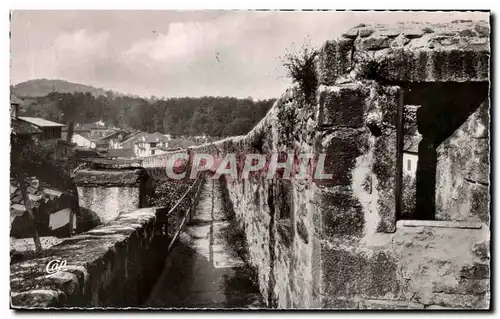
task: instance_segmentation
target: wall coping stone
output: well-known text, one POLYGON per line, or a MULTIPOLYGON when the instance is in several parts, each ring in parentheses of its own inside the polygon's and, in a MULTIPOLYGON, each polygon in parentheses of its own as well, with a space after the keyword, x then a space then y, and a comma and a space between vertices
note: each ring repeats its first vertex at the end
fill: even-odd
POLYGON ((340 83, 347 78, 365 77, 364 72, 370 69, 375 73, 371 75, 390 81, 403 82, 486 82, 490 80, 489 74, 490 64, 490 26, 488 21, 457 20, 449 23, 434 23, 406 21, 401 23, 387 25, 383 24, 361 25, 352 28, 336 39, 328 41, 321 47, 318 62, 319 84, 334 85, 340 83))
POLYGON ((448 228, 452 228, 473 229, 478 229, 482 228, 482 223, 476 222, 471 222, 451 221, 429 220, 402 220, 398 222, 399 226, 406 227, 427 227, 448 228))
POLYGON ((97 186, 112 187, 140 186, 141 182, 147 175, 147 171, 143 168, 128 168, 110 169, 112 168, 104 169, 96 169, 86 168, 76 172, 74 180, 77 187, 93 187, 97 186))

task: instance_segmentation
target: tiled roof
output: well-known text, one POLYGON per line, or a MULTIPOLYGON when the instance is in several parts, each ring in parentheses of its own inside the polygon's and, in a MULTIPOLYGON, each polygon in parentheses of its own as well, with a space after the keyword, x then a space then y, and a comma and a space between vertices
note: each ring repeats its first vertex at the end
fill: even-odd
POLYGON ((115 137, 116 136, 121 134, 123 139, 124 138, 131 133, 123 130, 117 130, 119 131, 112 132, 109 134, 105 136, 100 138, 100 140, 104 140, 115 137))
POLYGON ((54 122, 40 118, 36 117, 18 117, 18 119, 29 123, 39 127, 64 127, 65 125, 63 124, 54 122))
POLYGON ((75 132, 74 135, 79 135, 84 138, 92 142, 96 142, 100 139, 98 138, 92 138, 90 137, 90 133, 75 132))
POLYGON ((136 141, 137 140, 141 138, 143 137, 141 136, 145 136, 149 133, 143 132, 137 132, 128 136, 122 143, 123 144, 130 142, 136 141))
POLYGON ((135 144, 140 143, 152 143, 167 142, 171 141, 171 139, 164 135, 158 132, 150 134, 151 133, 146 133, 140 132, 142 133, 140 136, 136 137, 134 135, 134 142, 135 144))
POLYGON ((418 147, 421 140, 422 140, 422 136, 419 134, 418 134, 414 136, 410 138, 409 138, 404 142, 404 146, 403 151, 409 153, 418 153, 418 147))
POLYGON ((105 125, 103 125, 96 123, 84 123, 82 124, 76 124, 74 128, 76 130, 82 130, 99 129, 107 129, 109 128, 105 125))

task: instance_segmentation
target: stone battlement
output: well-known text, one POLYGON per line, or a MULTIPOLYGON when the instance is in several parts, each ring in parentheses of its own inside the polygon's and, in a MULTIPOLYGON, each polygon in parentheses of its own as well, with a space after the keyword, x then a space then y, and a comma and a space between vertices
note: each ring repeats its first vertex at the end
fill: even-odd
POLYGON ((325 85, 331 85, 344 82, 361 76, 367 76, 388 81, 399 82, 472 82, 489 81, 490 31, 489 24, 485 21, 474 22, 458 20, 451 23, 443 24, 437 24, 409 22, 392 25, 369 25, 361 24, 347 31, 339 38, 325 43, 320 50, 318 65, 319 83, 325 85))

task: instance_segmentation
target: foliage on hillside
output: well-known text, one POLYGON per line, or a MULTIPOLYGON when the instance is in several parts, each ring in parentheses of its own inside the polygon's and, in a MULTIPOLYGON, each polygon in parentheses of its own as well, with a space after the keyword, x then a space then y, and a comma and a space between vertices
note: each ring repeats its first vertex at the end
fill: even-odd
POLYGON ((35 98, 29 105, 25 105, 20 113, 27 116, 36 116, 55 121, 66 123, 73 121, 80 123, 94 122, 100 120, 118 127, 145 131, 166 133, 174 135, 197 135, 206 134, 212 136, 226 136, 246 134, 249 130, 263 118, 274 102, 274 99, 257 101, 227 97, 175 98, 161 99, 147 99, 129 96, 116 96, 112 92, 96 97, 89 93, 76 92, 72 93, 61 93, 55 92, 42 97, 35 98))

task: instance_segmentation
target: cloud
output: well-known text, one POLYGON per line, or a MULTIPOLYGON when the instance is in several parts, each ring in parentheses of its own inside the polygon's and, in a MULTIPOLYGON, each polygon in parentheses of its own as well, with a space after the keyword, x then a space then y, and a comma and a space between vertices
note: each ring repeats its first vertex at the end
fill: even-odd
POLYGON ((351 27, 361 23, 393 23, 403 20, 442 22, 458 19, 488 19, 488 13, 418 12, 267 12, 233 11, 208 15, 203 12, 175 12, 171 11, 139 12, 73 12, 70 19, 66 12, 59 13, 55 11, 44 17, 45 12, 40 11, 18 16, 12 23, 12 50, 11 71, 13 83, 33 78, 59 78, 139 95, 179 96, 223 95, 260 98, 277 97, 285 90, 288 84, 280 59, 287 49, 299 48, 306 38, 315 46, 320 46, 324 41, 335 38, 351 27))
POLYGON ((67 54, 79 59, 86 58, 92 59, 96 56, 102 56, 105 51, 109 35, 107 32, 103 32, 92 34, 88 33, 85 29, 81 29, 74 32, 61 34, 54 42, 53 49, 56 54, 65 59, 67 54))
POLYGON ((94 34, 88 32, 84 29, 62 33, 53 40, 49 42, 49 46, 38 51, 28 50, 21 55, 13 57, 12 62, 12 69, 19 73, 28 74, 30 78, 67 78, 80 79, 87 78, 89 72, 93 69, 95 64, 108 59, 107 44, 109 38, 109 34, 105 32, 94 33, 94 34))
POLYGON ((154 38, 142 40, 135 43, 125 52, 125 56, 133 57, 147 57, 155 61, 162 62, 174 59, 182 59, 187 57, 206 48, 208 45, 212 44, 219 31, 209 27, 210 25, 206 23, 196 23, 191 22, 187 23, 171 23, 167 34, 157 34, 154 38))

